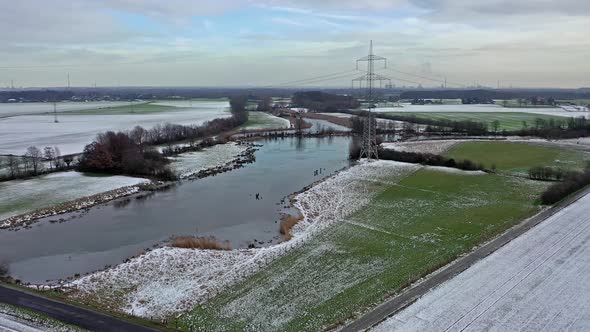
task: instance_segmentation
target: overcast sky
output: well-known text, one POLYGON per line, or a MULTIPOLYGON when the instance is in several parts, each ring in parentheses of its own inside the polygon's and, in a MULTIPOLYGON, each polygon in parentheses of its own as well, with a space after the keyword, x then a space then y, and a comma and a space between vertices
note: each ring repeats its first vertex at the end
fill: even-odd
POLYGON ((449 84, 483 85, 509 87, 571 87, 590 86, 590 0, 369 0, 94 0, 0 0, 0 86, 8 86, 12 78, 17 86, 65 86, 68 72, 73 86, 131 86, 273 86, 309 78, 334 74, 334 80, 314 83, 318 85, 349 86, 354 74, 355 59, 366 55, 370 38, 374 41, 375 53, 389 58, 389 70, 382 70, 381 74, 392 77, 395 85, 441 85, 437 81, 447 77, 449 84))

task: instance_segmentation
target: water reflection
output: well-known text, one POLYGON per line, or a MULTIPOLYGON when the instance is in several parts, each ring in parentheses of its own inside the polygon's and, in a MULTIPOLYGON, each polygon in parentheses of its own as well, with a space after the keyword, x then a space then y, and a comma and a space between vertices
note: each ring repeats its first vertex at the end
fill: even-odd
POLYGON ((345 137, 319 138, 291 138, 276 138, 260 141, 263 145, 256 154, 256 162, 240 169, 195 181, 186 181, 169 191, 142 193, 140 198, 123 199, 77 214, 75 219, 62 223, 51 223, 47 220, 34 224, 32 228, 18 231, 0 230, 0 253, 5 254, 10 261, 11 275, 27 282, 43 282, 47 279, 56 279, 100 269, 107 265, 114 265, 156 244, 167 240, 172 235, 212 235, 222 240, 230 241, 233 248, 246 247, 254 241, 267 245, 278 239, 278 223, 282 209, 281 200, 291 194, 347 165, 348 145, 349 139, 345 137), (313 174, 316 169, 323 169, 322 174, 313 174), (261 197, 260 201, 255 199, 257 192, 261 197))

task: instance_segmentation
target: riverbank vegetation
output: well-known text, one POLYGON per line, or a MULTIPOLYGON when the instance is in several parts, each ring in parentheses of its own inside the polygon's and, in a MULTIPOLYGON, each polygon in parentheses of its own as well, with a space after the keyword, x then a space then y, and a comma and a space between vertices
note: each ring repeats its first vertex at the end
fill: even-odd
POLYGON ((231 250, 231 244, 227 241, 222 241, 218 239, 213 236, 205 236, 201 237, 195 236, 179 236, 171 238, 169 245, 172 247, 191 249, 223 250, 231 250))

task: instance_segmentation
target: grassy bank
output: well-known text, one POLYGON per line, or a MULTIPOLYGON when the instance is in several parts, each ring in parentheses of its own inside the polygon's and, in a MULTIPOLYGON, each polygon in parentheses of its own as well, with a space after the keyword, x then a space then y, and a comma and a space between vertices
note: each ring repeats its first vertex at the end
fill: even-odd
POLYGON ((534 202, 546 185, 522 179, 485 174, 475 175, 458 172, 446 172, 425 168, 395 184, 396 179, 386 180, 372 186, 379 193, 364 209, 346 218, 290 254, 276 261, 268 268, 221 294, 206 305, 198 307, 183 317, 182 324, 188 330, 252 330, 317 331, 349 318, 360 309, 368 307, 404 287, 410 282, 452 260, 458 255, 536 212, 539 208, 534 202))

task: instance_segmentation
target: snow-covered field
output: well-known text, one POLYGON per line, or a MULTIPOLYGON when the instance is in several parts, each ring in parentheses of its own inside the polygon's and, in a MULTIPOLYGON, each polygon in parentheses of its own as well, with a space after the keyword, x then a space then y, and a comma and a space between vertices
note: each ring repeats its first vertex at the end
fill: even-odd
MULTIPOLYGON (((38 114, 48 113, 54 111, 53 103, 0 103, 0 118, 10 116, 16 116, 38 114)), ((60 102, 56 103, 56 108, 58 112, 63 112, 87 110, 130 105, 132 103, 123 101, 119 102, 103 101, 98 101, 96 102, 60 102)))
POLYGON ((0 331, 3 332, 28 332, 51 331, 56 332, 85 331, 83 329, 62 323, 58 321, 27 310, 25 310, 9 305, 0 303, 0 331))
MULTIPOLYGON (((222 251, 182 249, 168 247, 158 248, 128 262, 107 270, 83 277, 65 286, 65 289, 75 289, 70 296, 96 301, 112 310, 122 311, 145 317, 166 317, 176 313, 188 310, 214 296, 224 289, 253 274, 277 258, 308 240, 312 235, 347 216, 369 202, 375 193, 370 186, 381 179, 401 178, 420 167, 416 165, 384 161, 364 163, 344 171, 315 185, 309 190, 297 195, 295 204, 303 213, 304 219, 292 229, 293 238, 287 242, 263 248, 222 251)), ((245 303, 233 309, 259 310, 252 305, 244 309, 245 303)))
POLYGON ((174 111, 137 114, 60 114, 58 123, 54 123, 53 115, 42 114, 0 118, 0 154, 12 154, 23 155, 28 146, 37 146, 41 149, 46 146, 58 146, 62 154, 78 153, 83 151, 84 146, 92 142, 98 133, 110 130, 128 130, 139 124, 148 129, 158 124, 170 123, 187 125, 191 124, 198 125, 213 119, 232 116, 226 109, 229 105, 225 100, 221 102, 204 102, 205 107, 196 102, 193 107, 180 107, 174 111))
POLYGON ((376 327, 374 331, 578 331, 590 330, 590 219, 590 194, 558 213, 452 279, 433 290, 413 304, 376 327))
POLYGON ((123 176, 89 176, 74 171, 60 172, 25 180, 16 180, 0 182, 0 221, 13 216, 18 215, 84 197, 104 192, 123 187, 135 185, 149 181, 145 179, 123 176))
POLYGON ((173 161, 171 165, 176 174, 183 178, 187 177, 202 170, 223 165, 233 160, 238 155, 246 150, 246 146, 235 144, 237 143, 228 143, 226 144, 218 144, 208 148, 206 148, 201 151, 184 153, 174 157, 168 158, 173 161))
POLYGON ((447 113, 470 112, 517 113, 528 113, 559 116, 566 117, 576 117, 585 116, 586 118, 590 118, 590 113, 586 112, 573 112, 559 107, 551 108, 506 108, 499 105, 490 104, 472 105, 419 105, 403 104, 403 107, 381 107, 373 109, 376 112, 403 112, 414 113, 418 112, 431 113, 447 113))

